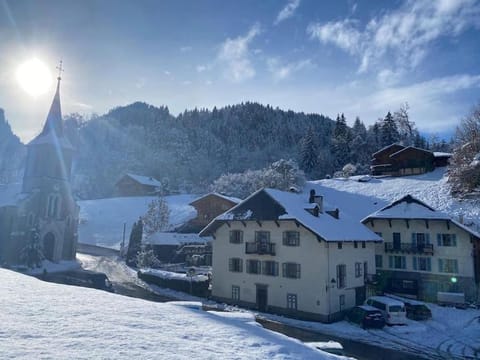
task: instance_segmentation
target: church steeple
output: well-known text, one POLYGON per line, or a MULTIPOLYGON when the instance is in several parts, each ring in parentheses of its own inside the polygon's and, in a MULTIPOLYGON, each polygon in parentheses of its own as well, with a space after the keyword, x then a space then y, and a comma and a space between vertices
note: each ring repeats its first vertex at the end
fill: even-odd
POLYGON ((60 88, 62 65, 62 61, 58 68, 57 86, 55 94, 43 128, 40 134, 35 137, 28 145, 27 150, 27 160, 23 182, 23 192, 29 192, 37 188, 47 186, 47 183, 51 185, 58 182, 69 183, 70 179, 72 162, 73 148, 70 142, 65 135, 63 127, 60 98, 60 88))
POLYGON ((63 136, 63 128, 61 108, 60 97, 60 90, 61 72, 63 71, 62 64, 61 60, 59 66, 56 68, 59 70, 59 74, 57 78, 57 85, 55 94, 43 129, 40 136, 45 135, 51 131, 54 131, 56 135, 60 137, 63 136))

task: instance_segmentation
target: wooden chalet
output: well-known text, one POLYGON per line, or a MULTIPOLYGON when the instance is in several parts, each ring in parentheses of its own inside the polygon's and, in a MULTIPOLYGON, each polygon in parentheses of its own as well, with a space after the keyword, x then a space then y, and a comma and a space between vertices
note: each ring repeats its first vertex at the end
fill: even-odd
POLYGON ((127 173, 117 181, 116 185, 116 196, 143 196, 154 195, 158 191, 161 186, 161 182, 152 177, 138 175, 127 173))
POLYGON ((196 199, 189 204, 194 207, 197 212, 197 216, 189 221, 181 227, 175 230, 178 232, 185 233, 197 233, 201 230, 219 215, 229 210, 234 206, 241 202, 241 199, 235 198, 212 192, 196 199))
MULTIPOLYGON (((371 164, 371 169, 372 175, 380 175, 401 176, 422 174, 434 170, 436 163, 434 153, 427 150, 411 146, 406 147, 399 144, 393 144, 384 148, 373 154, 373 158, 371 164)), ((442 167, 443 162, 439 160, 438 164, 442 167)))

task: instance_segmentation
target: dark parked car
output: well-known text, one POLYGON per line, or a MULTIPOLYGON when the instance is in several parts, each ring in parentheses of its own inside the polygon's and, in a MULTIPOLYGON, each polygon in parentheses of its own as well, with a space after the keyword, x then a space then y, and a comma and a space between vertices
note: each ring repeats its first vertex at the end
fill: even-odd
POLYGON ((400 297, 393 295, 387 294, 386 296, 402 301, 405 305, 406 313, 407 318, 414 320, 428 320, 432 318, 432 314, 431 311, 425 303, 411 299, 400 297))
POLYGON ((362 305, 360 306, 356 306, 349 311, 346 316, 346 319, 351 322, 359 324, 363 328, 383 328, 385 325, 385 319, 383 315, 380 310, 371 306, 367 305, 362 305))

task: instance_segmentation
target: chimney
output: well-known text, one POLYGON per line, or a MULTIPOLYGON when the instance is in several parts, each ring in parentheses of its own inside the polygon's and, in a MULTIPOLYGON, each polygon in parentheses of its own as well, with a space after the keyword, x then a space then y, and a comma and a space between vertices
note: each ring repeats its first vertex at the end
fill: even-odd
POLYGON ((316 190, 312 189, 310 191, 309 199, 309 203, 314 203, 315 195, 315 191, 316 190))
POLYGON ((323 196, 319 195, 315 195, 314 198, 314 204, 315 202, 318 206, 320 214, 321 213, 323 213, 323 196))
POLYGON ((317 206, 313 208, 313 210, 312 214, 316 217, 320 216, 319 215, 319 209, 317 206))

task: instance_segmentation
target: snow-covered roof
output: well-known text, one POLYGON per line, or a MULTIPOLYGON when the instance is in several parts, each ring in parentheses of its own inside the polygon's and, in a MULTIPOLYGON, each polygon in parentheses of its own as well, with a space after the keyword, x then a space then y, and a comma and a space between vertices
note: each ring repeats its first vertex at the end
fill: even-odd
POLYGON ((433 152, 435 158, 436 157, 451 157, 452 155, 452 153, 442 152, 433 152))
MULTIPOLYGON (((292 220, 296 221, 325 241, 383 241, 380 237, 358 222, 352 220, 340 211, 340 217, 338 219, 326 213, 319 213, 318 217, 308 210, 312 210, 312 204, 308 202, 309 196, 305 193, 299 194, 266 188, 258 191, 230 210, 220 215, 215 219, 200 232, 200 235, 205 235, 215 228, 220 222, 238 219, 238 211, 239 207, 248 207, 248 202, 260 194, 263 193, 267 194, 269 198, 283 209, 283 214, 279 215, 278 218, 268 220, 292 220)), ((256 220, 255 215, 251 210, 247 210, 241 216, 242 220, 256 220)), ((267 203, 262 203, 263 208, 274 206, 267 203)))
POLYGON ((379 218, 388 219, 433 219, 450 220, 449 216, 441 212, 435 210, 423 202, 410 195, 406 195, 400 199, 395 201, 375 212, 369 215, 364 219, 362 221, 379 218))
POLYGON ((22 197, 21 191, 22 187, 22 183, 14 183, 12 184, 0 184, 0 207, 5 206, 15 206, 22 197))
POLYGON ((162 185, 159 181, 152 177, 145 176, 128 173, 125 175, 131 178, 137 182, 143 185, 145 185, 159 187, 162 185))
POLYGON ((215 192, 211 192, 200 197, 191 202, 190 205, 191 205, 209 196, 216 196, 236 204, 240 203, 243 200, 235 197, 232 197, 228 196, 215 192))
POLYGON ((384 147, 376 152, 372 154, 374 156, 380 153, 381 153, 386 150, 393 147, 404 148, 405 148, 404 146, 397 143, 394 143, 384 147))
POLYGON ((426 204, 410 195, 406 195, 400 199, 395 201, 379 210, 362 219, 362 223, 372 219, 407 219, 411 220, 415 219, 420 220, 442 220, 449 221, 476 237, 480 239, 480 234, 479 234, 463 224, 453 219, 447 214, 440 211, 437 211, 426 204))
POLYGON ((424 149, 412 146, 407 146, 409 147, 404 147, 404 148, 390 155, 389 157, 395 157, 404 152, 410 150, 414 150, 427 153, 432 153, 431 151, 424 149))
POLYGON ((188 243, 204 243, 212 239, 209 237, 201 237, 197 234, 187 234, 171 232, 157 232, 143 239, 143 243, 153 245, 180 245, 188 243))
POLYGON ((404 303, 401 301, 385 296, 372 296, 367 299, 367 300, 370 299, 384 303, 390 306, 396 306, 394 305, 400 306, 404 306, 404 303))

